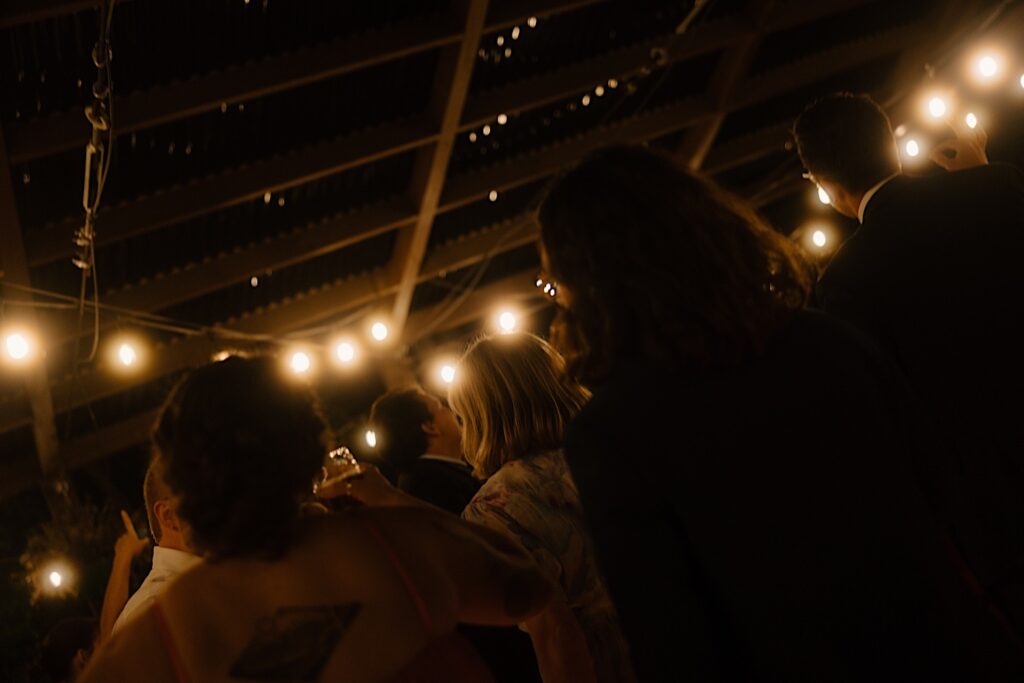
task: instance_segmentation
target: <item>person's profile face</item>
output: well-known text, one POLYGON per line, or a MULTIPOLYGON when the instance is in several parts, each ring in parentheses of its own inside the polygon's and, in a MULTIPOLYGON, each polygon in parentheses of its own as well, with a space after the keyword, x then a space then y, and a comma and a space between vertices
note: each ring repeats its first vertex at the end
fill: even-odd
POLYGON ((455 415, 447 403, 435 396, 424 393, 422 397, 425 404, 432 417, 432 421, 434 428, 439 435, 457 441, 461 438, 461 428, 455 415))

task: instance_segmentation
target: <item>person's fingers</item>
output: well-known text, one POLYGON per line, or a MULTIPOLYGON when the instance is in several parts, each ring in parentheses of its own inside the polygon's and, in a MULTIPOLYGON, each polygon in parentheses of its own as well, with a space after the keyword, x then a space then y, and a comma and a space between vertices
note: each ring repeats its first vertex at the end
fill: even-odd
POLYGON ((121 517, 126 531, 130 533, 133 537, 137 537, 137 533, 130 517, 126 511, 122 509, 120 512, 121 517))

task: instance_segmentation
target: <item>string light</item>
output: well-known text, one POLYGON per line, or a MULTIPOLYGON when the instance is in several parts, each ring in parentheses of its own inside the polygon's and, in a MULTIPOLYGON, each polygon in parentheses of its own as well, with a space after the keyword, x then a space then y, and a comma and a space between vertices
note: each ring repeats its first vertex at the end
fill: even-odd
POLYGON ((375 432, 372 430, 367 430, 365 433, 365 438, 367 445, 371 448, 375 448, 377 444, 377 438, 375 432))
POLYGON ((617 79, 613 78, 609 79, 607 83, 609 88, 614 89, 618 87, 618 83, 617 79))
POLYGON ((605 94, 605 90, 603 86, 599 85, 595 88, 595 94, 599 97, 603 96, 605 94))
POLYGON ((500 125, 504 125, 507 123, 508 119, 507 115, 504 113, 502 113, 497 116, 497 123, 500 125))
POLYGON ((259 284, 259 280, 257 276, 252 276, 250 279, 250 283, 251 287, 256 288, 259 284))
POLYGON ((294 351, 289 358, 289 366, 293 373, 300 375, 308 373, 313 365, 310 357, 305 351, 294 351))
POLYGON ((905 124, 901 124, 895 129, 894 134, 898 137, 903 137, 907 132, 907 127, 905 124))
POLYGON ((59 588, 63 581, 63 577, 59 571, 54 570, 49 573, 48 579, 51 585, 55 588, 59 588))
POLYGON ((350 364, 355 360, 356 354, 356 350, 353 343, 346 341, 341 341, 335 345, 335 358, 343 364, 350 364))
POLYGON ((506 310, 501 312, 498 317, 498 325, 500 330, 504 333, 510 333, 515 331, 518 323, 516 315, 511 311, 506 310))
POLYGON ((484 136, 489 136, 491 132, 491 128, 489 125, 485 125, 482 129, 482 132, 484 136))
POLYGON ((518 40, 521 31, 519 26, 515 26, 512 31, 511 34, 511 38, 514 40, 518 40))
POLYGON ((985 54, 978 59, 976 65, 976 69, 979 76, 984 80, 992 80, 997 74, 999 70, 999 66, 998 62, 994 56, 990 54, 985 54))
POLYGON ((442 381, 446 384, 451 384, 455 381, 456 370, 454 366, 450 364, 444 364, 441 368, 439 373, 442 381))
POLYGON ((272 198, 272 194, 270 192, 266 192, 263 196, 263 200, 265 204, 269 204, 270 203, 272 198))
POLYGON ((1022 89, 1024 89, 1024 73, 1022 73, 1019 79, 1019 83, 1022 89))
POLYGON ((530 17, 529 17, 527 21, 527 25, 531 28, 535 28, 537 25, 537 18, 532 16, 530 17))
POLYGON ((585 106, 589 106, 591 99, 589 95, 588 93, 588 95, 584 95, 581 100, 582 105, 585 106))
POLYGON ((117 356, 118 360, 122 366, 129 367, 133 366, 138 360, 138 354, 134 346, 126 342, 118 345, 117 356))
POLYGON ((31 358, 35 345, 31 336, 26 332, 18 330, 9 332, 4 335, 4 349, 6 357, 11 361, 18 363, 27 362, 31 358))
POLYGON ((495 190, 491 190, 488 196, 489 201, 494 202, 496 202, 498 198, 498 192, 495 190))
POLYGON ((911 139, 906 142, 905 147, 905 151, 908 157, 917 157, 920 152, 920 147, 918 142, 914 139, 911 139))
POLYGON ((831 199, 829 195, 825 189, 819 185, 817 187, 817 195, 819 202, 825 205, 831 204, 831 199))
POLYGON ((471 143, 475 143, 477 141, 478 137, 476 132, 470 132, 468 137, 471 143))
POLYGON ((387 325, 378 321, 373 324, 371 328, 371 334, 374 339, 379 342, 382 342, 387 339, 389 331, 387 325))
POLYGON ((496 40, 496 43, 499 47, 504 45, 504 37, 502 36, 498 36, 496 40))
POLYGON ((947 112, 948 107, 946 101, 942 98, 938 96, 932 96, 928 102, 928 111, 931 116, 936 119, 942 118, 947 112))
POLYGON ((976 128, 978 124, 977 116, 972 112, 968 112, 965 117, 965 122, 968 127, 972 129, 976 128))
POLYGON ((814 231, 812 235, 812 241, 817 247, 821 248, 825 246, 827 242, 827 237, 823 230, 818 229, 814 231))

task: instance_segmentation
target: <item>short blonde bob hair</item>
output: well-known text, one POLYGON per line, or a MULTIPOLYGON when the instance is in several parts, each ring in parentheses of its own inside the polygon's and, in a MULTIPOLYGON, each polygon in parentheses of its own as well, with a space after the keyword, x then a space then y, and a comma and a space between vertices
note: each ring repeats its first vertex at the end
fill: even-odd
POLYGON ((541 338, 524 332, 483 337, 473 342, 460 360, 456 382, 450 390, 449 399, 452 409, 462 421, 462 445, 465 456, 478 477, 489 477, 509 461, 562 447, 566 427, 589 399, 589 391, 566 377, 564 360, 552 346, 541 338))

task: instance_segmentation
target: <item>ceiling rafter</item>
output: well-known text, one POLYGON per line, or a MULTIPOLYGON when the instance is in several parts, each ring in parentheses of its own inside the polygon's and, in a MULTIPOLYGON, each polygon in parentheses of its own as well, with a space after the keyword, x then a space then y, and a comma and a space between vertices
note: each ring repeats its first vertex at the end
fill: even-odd
MULTIPOLYGON (((124 203, 100 212, 98 242, 101 246, 261 196, 265 191, 278 191, 435 142, 436 134, 429 121, 416 120, 392 123, 296 153, 259 162, 124 203)), ((471 97, 466 104, 460 132, 493 120, 500 114, 530 110, 589 89, 607 79, 651 68, 651 50, 666 45, 665 37, 581 62, 471 97)), ((720 49, 743 38, 749 31, 733 17, 699 26, 673 43, 666 60, 670 64, 720 49)), ((33 267, 71 256, 72 249, 69 237, 77 226, 77 218, 73 217, 33 231, 27 245, 29 262, 33 267)), ((770 20, 767 30, 781 30, 822 16, 821 4, 801 0, 793 9, 770 20)), ((838 7, 862 3, 867 0, 848 0, 838 7)))
POLYGON ((727 105, 736 87, 748 71, 765 34, 760 29, 777 4, 779 0, 749 0, 744 14, 753 29, 747 36, 730 47, 720 58, 710 79, 708 97, 712 106, 716 111, 715 115, 687 132, 675 152, 691 169, 699 169, 712 146, 727 115, 727 105))
POLYGON ((391 333, 395 339, 401 339, 438 206, 472 78, 488 5, 487 0, 462 0, 465 19, 464 33, 460 44, 446 48, 439 59, 432 97, 429 107, 439 127, 437 139, 431 146, 418 149, 408 192, 418 208, 416 222, 400 231, 389 267, 391 278, 397 286, 390 322, 391 333))

